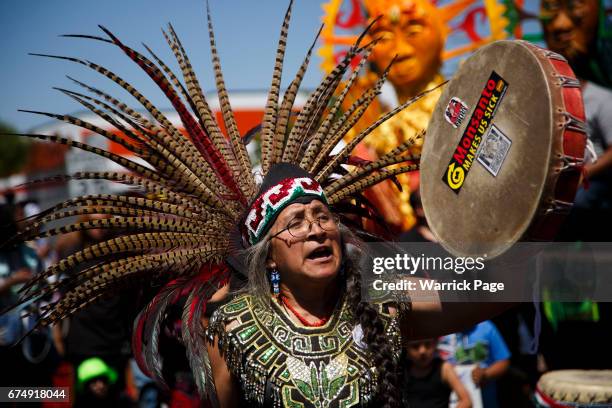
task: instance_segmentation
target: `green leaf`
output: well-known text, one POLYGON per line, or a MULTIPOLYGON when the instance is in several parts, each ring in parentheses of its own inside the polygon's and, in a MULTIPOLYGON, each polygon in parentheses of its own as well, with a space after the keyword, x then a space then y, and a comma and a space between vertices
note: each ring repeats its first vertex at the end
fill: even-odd
POLYGON ((314 399, 314 395, 312 387, 307 383, 303 381, 297 379, 293 379, 294 382, 300 391, 308 400, 313 401, 314 399))
POLYGON ((317 396, 319 393, 319 384, 318 373, 316 368, 314 364, 311 364, 311 382, 312 386, 315 391, 314 392, 317 396))
POLYGON ((322 383, 322 387, 325 392, 328 392, 329 382, 329 381, 326 370, 323 368, 321 371, 322 377, 321 381, 322 383))
POLYGON ((330 400, 334 399, 339 392, 345 384, 346 376, 342 376, 333 380, 330 385, 328 392, 328 399, 331 399, 330 400))

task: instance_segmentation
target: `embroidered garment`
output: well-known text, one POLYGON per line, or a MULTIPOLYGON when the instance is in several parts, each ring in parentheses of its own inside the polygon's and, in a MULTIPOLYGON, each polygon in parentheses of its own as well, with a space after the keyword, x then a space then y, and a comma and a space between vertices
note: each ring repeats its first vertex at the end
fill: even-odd
MULTIPOLYGON (((275 301, 269 302, 244 293, 219 309, 212 315, 207 333, 208 340, 212 342, 217 336, 219 347, 230 371, 240 381, 243 403, 252 406, 295 407, 356 407, 371 406, 377 387, 377 373, 369 353, 361 340, 362 334, 359 325, 355 326, 353 316, 345 298, 340 300, 332 316, 323 327, 304 327, 293 322, 282 306, 275 301)), ((393 345, 395 355, 399 357, 401 340, 399 328, 399 317, 391 315, 388 306, 380 304, 377 311, 385 323, 385 330, 389 340, 393 345)))

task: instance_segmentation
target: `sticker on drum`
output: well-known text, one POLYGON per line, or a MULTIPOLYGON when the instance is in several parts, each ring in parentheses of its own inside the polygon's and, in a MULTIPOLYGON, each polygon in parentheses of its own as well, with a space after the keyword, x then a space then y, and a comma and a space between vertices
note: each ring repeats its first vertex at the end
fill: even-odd
POLYGON ((474 110, 464 131, 458 143, 442 176, 442 180, 455 194, 459 194, 471 169, 481 142, 499 107, 508 88, 508 82, 496 72, 492 71, 481 92, 479 97, 476 102, 474 110))
POLYGON ((468 110, 468 106, 462 100, 457 97, 452 97, 447 106, 445 110, 444 116, 447 122, 451 124, 455 129, 459 127, 464 119, 466 115, 468 110))
POLYGON ((484 139, 477 154, 477 160, 482 165, 496 178, 510 149, 512 142, 501 130, 494 125, 493 124, 484 139))

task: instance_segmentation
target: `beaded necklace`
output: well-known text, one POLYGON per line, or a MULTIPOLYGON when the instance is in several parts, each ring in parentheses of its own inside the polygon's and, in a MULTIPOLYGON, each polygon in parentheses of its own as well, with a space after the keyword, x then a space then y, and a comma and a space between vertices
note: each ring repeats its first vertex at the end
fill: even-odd
POLYGON ((295 309, 289 302, 287 297, 281 294, 280 299, 283 305, 287 307, 293 314, 304 326, 311 327, 320 327, 326 324, 329 318, 323 318, 315 322, 310 322, 295 309))

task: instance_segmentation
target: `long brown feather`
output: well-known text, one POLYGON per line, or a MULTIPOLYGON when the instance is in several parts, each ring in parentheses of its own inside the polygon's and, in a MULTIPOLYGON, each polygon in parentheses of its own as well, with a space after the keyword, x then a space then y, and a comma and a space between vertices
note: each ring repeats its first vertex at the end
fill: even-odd
POLYGON ((80 231, 95 229, 112 229, 136 231, 185 232, 192 233, 213 234, 219 230, 218 224, 214 222, 197 222, 194 220, 186 221, 179 218, 162 217, 160 214, 155 216, 129 217, 121 217, 89 220, 66 225, 59 227, 50 229, 30 236, 31 239, 35 239, 80 231))
POLYGON ((174 274, 180 276, 186 273, 179 268, 197 258, 199 262, 203 263, 207 261, 218 259, 220 254, 203 250, 193 249, 132 257, 111 262, 97 267, 90 272, 96 278, 88 280, 66 293, 64 297, 50 308, 45 309, 49 311, 39 320, 42 326, 52 324, 82 309, 103 296, 107 295, 112 290, 117 290, 134 284, 134 280, 143 275, 149 275, 153 280, 158 279, 160 274, 173 268, 177 268, 174 274))
POLYGON ((341 62, 327 75, 321 83, 309 97, 306 103, 298 115, 287 139, 283 155, 283 162, 293 162, 298 160, 301 146, 307 134, 305 127, 310 123, 309 120, 312 116, 318 107, 323 95, 329 94, 330 89, 335 89, 335 87, 344 73, 350 62, 360 49, 350 49, 341 62))
POLYGON ((215 145, 219 146, 219 149, 239 183, 241 190, 246 197, 254 190, 252 177, 250 177, 250 163, 247 152, 236 154, 238 147, 233 146, 235 135, 230 133, 231 150, 228 146, 227 141, 223 135, 200 86, 197 77, 194 72, 187 54, 173 28, 170 24, 169 29, 170 35, 162 30, 164 36, 175 56, 187 85, 187 89, 195 105, 201 125, 211 137, 215 145), (238 163, 242 166, 239 169, 238 163), (249 169, 249 171, 242 170, 249 169))
POLYGON ((375 173, 368 176, 335 192, 328 197, 328 202, 333 205, 370 187, 380 182, 399 174, 419 170, 419 165, 417 164, 410 165, 394 168, 387 171, 375 173))
POLYGON ((278 112, 278 117, 276 129, 274 134, 273 151, 273 162, 276 163, 283 161, 283 156, 285 144, 285 140, 287 135, 287 128, 295 100, 299 90, 302 81, 308 67, 313 49, 323 29, 323 24, 321 26, 302 63, 295 77, 285 92, 281 106, 278 112))
POLYGON ((390 111, 384 114, 377 120, 360 133, 344 147, 340 153, 333 157, 317 175, 316 178, 318 181, 325 180, 339 164, 343 162, 358 144, 376 128, 399 112, 412 104, 429 93, 435 90, 444 84, 444 83, 425 91, 390 111))
POLYGON ((155 153, 148 145, 148 140, 142 135, 147 133, 140 123, 136 123, 132 117, 101 100, 70 90, 59 88, 54 88, 65 94, 105 120, 112 126, 121 131, 124 137, 127 137, 131 144, 139 150, 137 151, 131 150, 137 155, 154 155, 155 153))
POLYGON ((274 164, 274 158, 277 154, 279 147, 275 149, 274 144, 275 139, 274 134, 276 129, 278 112, 278 104, 282 74, 283 63, 287 43, 288 29, 293 4, 293 0, 290 0, 281 28, 281 33, 279 38, 271 84, 263 116, 261 140, 261 162, 263 174, 267 173, 271 165, 274 164))
POLYGON ((320 152, 321 146, 327 137, 328 137, 330 128, 345 98, 364 65, 367 61, 376 43, 372 43, 370 47, 365 50, 358 65, 353 71, 349 79, 340 93, 336 98, 334 105, 330 109, 317 131, 310 141, 305 154, 300 163, 300 167, 306 169, 310 168, 315 158, 320 152))
POLYGON ((348 132, 357 122, 362 116, 368 108, 370 103, 380 94, 380 90, 368 90, 344 112, 340 119, 336 123, 330 132, 329 137, 325 142, 318 157, 317 157, 309 170, 310 173, 316 175, 319 170, 328 160, 332 152, 348 132))
POLYGON ((217 50, 210 9, 208 0, 206 4, 207 10, 207 17, 210 47, 217 91, 223 120, 229 136, 231 149, 235 158, 234 166, 234 170, 236 177, 242 180, 243 188, 248 197, 255 192, 254 180, 251 174, 252 165, 245 146, 241 138, 231 106, 222 71, 220 61, 217 50))
POLYGON ((293 162, 298 160, 301 152, 304 141, 309 134, 307 127, 312 127, 316 121, 312 118, 318 116, 317 112, 325 107, 329 98, 337 86, 347 68, 354 57, 358 55, 365 50, 368 46, 360 47, 361 42, 372 26, 380 18, 375 18, 366 28, 357 39, 353 45, 347 52, 340 63, 329 73, 310 96, 296 120, 287 140, 287 145, 283 154, 283 162, 293 162))
POLYGON ((367 164, 340 178, 328 186, 326 186, 326 192, 333 194, 341 188, 358 180, 377 170, 393 165, 404 162, 410 162, 414 163, 419 161, 420 155, 416 154, 400 155, 415 145, 416 138, 411 138, 411 139, 403 143, 401 147, 396 148, 392 154, 387 154, 375 161, 367 164))
POLYGON ((324 142, 321 150, 309 170, 312 173, 316 173, 332 151, 343 138, 346 134, 357 122, 362 116, 372 102, 380 93, 383 85, 387 78, 391 65, 391 63, 377 81, 371 88, 360 96, 343 114, 335 123, 329 133, 329 137, 324 142))
MULTIPOLYGON (((110 259, 110 254, 114 257, 126 254, 141 255, 148 251, 167 251, 179 248, 202 248, 205 237, 209 240, 214 237, 191 233, 156 232, 124 235, 92 245, 65 258, 48 268, 44 273, 37 275, 35 279, 29 282, 27 286, 22 289, 23 297, 34 297, 43 296, 65 287, 70 281, 59 281, 54 284, 47 284, 37 289, 36 285, 53 276, 59 276, 77 268, 81 265, 87 265, 96 260, 110 259)), ((91 267, 71 276, 71 279, 77 279, 81 281, 89 277, 93 268, 91 267)), ((211 250, 218 250, 221 246, 203 245, 211 250)))
POLYGON ((127 91, 145 108, 162 127, 164 131, 157 129, 151 129, 153 135, 159 137, 158 141, 184 162, 198 164, 193 166, 195 168, 201 168, 204 175, 208 175, 207 181, 207 185, 213 184, 216 190, 227 194, 227 190, 224 184, 220 182, 212 176, 212 169, 206 160, 199 154, 194 154, 195 150, 193 144, 179 132, 161 112, 145 97, 130 84, 109 70, 97 64, 88 61, 75 58, 43 54, 31 54, 33 55, 66 60, 84 65, 107 77, 127 91))
POLYGON ((175 88, 179 90, 184 99, 188 102, 192 110, 197 113, 198 112, 195 103, 183 85, 179 80, 174 73, 161 58, 156 55, 145 43, 142 44, 152 57, 159 66, 171 81, 175 88))
MULTIPOLYGON (((102 98, 113 106, 118 110, 122 112, 130 118, 137 126, 131 125, 143 132, 146 129, 152 129, 154 126, 149 120, 123 102, 112 96, 96 88, 75 79, 68 75, 67 78, 82 87, 102 98)), ((78 94, 82 97, 84 95, 78 94)))

